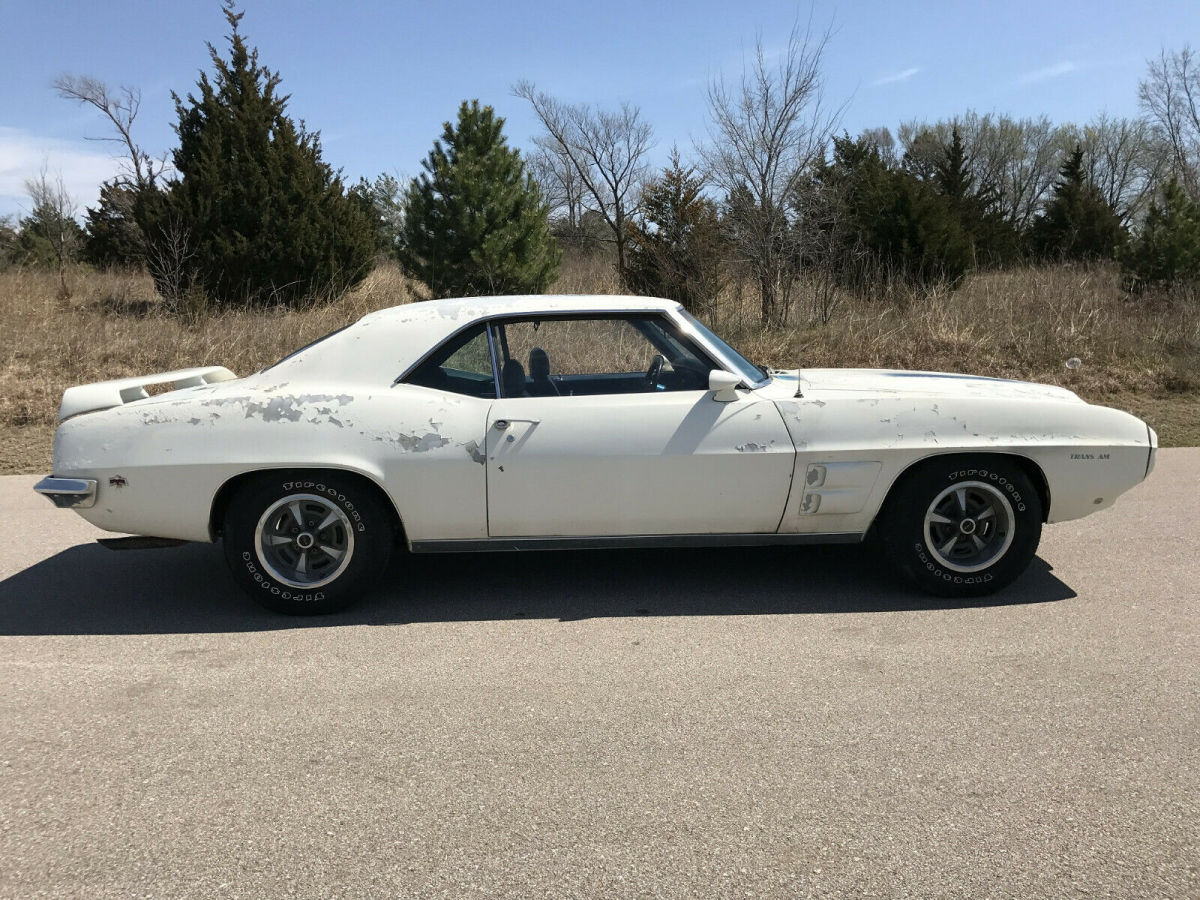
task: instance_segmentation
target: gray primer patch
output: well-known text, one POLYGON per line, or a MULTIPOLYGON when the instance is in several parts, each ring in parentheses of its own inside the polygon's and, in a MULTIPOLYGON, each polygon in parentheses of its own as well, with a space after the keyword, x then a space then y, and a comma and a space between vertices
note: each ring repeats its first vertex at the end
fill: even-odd
POLYGON ((419 453, 442 447, 450 443, 449 439, 435 433, 430 432, 420 437, 413 435, 402 434, 377 436, 373 440, 398 445, 405 451, 419 453))
MULTIPOLYGON (((303 413, 299 407, 331 402, 343 407, 354 401, 350 395, 300 395, 292 397, 274 397, 267 403, 247 402, 245 406, 245 417, 250 418, 259 414, 265 422, 291 421, 295 422, 301 420, 303 413)), ((327 415, 332 412, 332 407, 320 407, 317 412, 327 415)))
POLYGON ((735 449, 739 452, 764 452, 768 450, 768 446, 754 442, 750 442, 737 446, 735 449))
POLYGON ((245 410, 245 418, 251 418, 256 415, 261 415, 264 422, 276 422, 285 420, 294 422, 300 420, 302 416, 301 410, 296 408, 296 399, 288 397, 272 398, 267 404, 253 403, 247 403, 245 410))
POLYGON ((478 444, 475 440, 464 445, 464 449, 475 463, 482 465, 486 465, 486 458, 485 454, 481 452, 478 444))

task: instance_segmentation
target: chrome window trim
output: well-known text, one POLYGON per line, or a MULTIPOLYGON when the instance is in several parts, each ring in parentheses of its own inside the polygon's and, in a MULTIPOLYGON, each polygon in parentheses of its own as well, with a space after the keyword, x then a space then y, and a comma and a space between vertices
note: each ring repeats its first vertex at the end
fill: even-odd
POLYGON ((498 364, 498 360, 495 343, 495 335, 492 320, 486 320, 484 324, 488 340, 489 352, 492 368, 494 383, 494 388, 497 399, 501 397, 501 387, 500 370, 498 364))
MULTIPOLYGON (((696 330, 689 320, 676 314, 683 309, 681 303, 670 310, 669 314, 673 322, 692 340, 709 353, 710 357, 721 362, 723 368, 733 374, 740 374, 740 367, 731 365, 730 360, 707 340, 700 332, 696 330)), ((769 384, 771 380, 769 373, 765 378, 751 384, 743 375, 742 384, 751 390, 755 390, 769 384)))
MULTIPOLYGON (((736 374, 736 370, 729 365, 729 361, 691 328, 687 321, 676 315, 676 311, 683 308, 678 304, 674 307, 665 309, 630 308, 563 311, 559 310, 518 312, 509 311, 479 317, 448 335, 393 380, 392 386, 405 382, 409 376, 447 344, 463 333, 481 324, 485 324, 493 359, 493 372, 496 394, 500 396, 500 384, 492 324, 507 321, 525 321, 531 319, 556 319, 560 320, 635 317, 665 320, 707 354, 709 363, 720 363, 721 367, 736 374)), ((769 377, 753 386, 760 387, 771 381, 769 377)))
MULTIPOLYGON (((499 379, 496 367, 490 322, 497 316, 477 318, 453 332, 428 351, 393 380, 392 387, 407 381, 408 377, 448 344, 464 333, 482 324, 488 340, 490 354, 492 358, 493 388, 498 398, 499 395, 499 379)), ((447 393, 454 393, 458 396, 474 396, 469 394, 461 394, 451 391, 447 393)), ((491 399, 489 398, 475 398, 479 399, 491 399)))

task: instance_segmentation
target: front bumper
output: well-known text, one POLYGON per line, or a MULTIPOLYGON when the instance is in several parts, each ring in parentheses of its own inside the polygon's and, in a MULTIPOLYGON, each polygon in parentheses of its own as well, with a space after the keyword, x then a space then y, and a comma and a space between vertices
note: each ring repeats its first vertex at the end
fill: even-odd
POLYGON ((92 508, 96 503, 97 483, 96 479, 77 479, 49 476, 44 478, 35 485, 34 490, 51 500, 58 508, 92 508))

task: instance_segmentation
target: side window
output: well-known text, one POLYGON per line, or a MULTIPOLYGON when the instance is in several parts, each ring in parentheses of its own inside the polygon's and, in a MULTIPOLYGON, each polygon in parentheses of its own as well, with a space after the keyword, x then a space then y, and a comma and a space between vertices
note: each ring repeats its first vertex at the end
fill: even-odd
POLYGON ((706 389, 709 370, 714 367, 704 354, 665 320, 652 316, 567 318, 561 317, 513 320, 496 325, 502 392, 504 397, 593 395, 706 389))
POLYGON ((406 383, 482 398, 496 398, 496 389, 486 325, 480 325, 450 339, 407 377, 406 383))

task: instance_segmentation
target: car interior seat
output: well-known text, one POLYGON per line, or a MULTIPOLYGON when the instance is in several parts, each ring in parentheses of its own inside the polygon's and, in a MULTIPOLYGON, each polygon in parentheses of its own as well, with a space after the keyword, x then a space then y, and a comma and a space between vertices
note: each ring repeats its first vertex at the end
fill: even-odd
POLYGON ((529 354, 529 374, 533 383, 529 386, 529 394, 533 396, 556 396, 561 393, 550 377, 550 365, 548 355, 545 350, 539 347, 533 347, 529 354))
POLYGON ((504 364, 502 371, 502 383, 504 396, 509 398, 514 397, 523 397, 528 396, 525 369, 519 361, 514 359, 509 359, 504 364))

